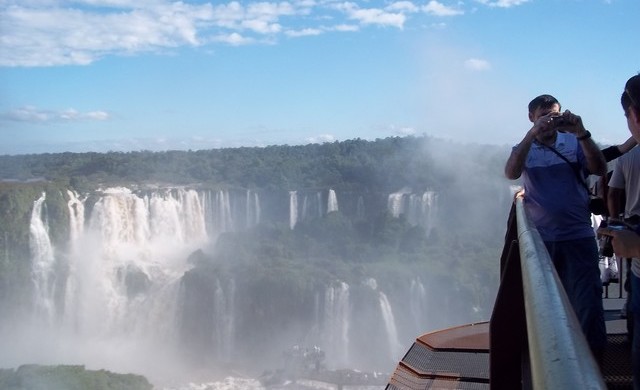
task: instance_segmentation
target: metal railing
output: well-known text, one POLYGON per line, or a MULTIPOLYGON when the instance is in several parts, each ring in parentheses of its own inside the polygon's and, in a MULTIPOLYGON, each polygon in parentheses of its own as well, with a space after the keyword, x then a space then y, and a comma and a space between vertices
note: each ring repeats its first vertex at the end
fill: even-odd
POLYGON ((539 233, 530 222, 525 212, 522 197, 517 195, 509 218, 505 247, 501 259, 501 281, 490 324, 490 389, 606 389, 600 370, 592 354, 539 233))

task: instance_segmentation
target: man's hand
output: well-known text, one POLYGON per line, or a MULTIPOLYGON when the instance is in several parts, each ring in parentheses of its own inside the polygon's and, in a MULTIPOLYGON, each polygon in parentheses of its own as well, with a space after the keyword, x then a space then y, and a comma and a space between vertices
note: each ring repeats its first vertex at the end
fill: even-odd
POLYGON ((603 228, 599 228, 597 232, 598 234, 613 237, 612 244, 614 252, 617 256, 629 258, 634 257, 640 257, 640 236, 632 230, 627 229, 621 230, 615 230, 608 227, 603 228))
POLYGON ((566 110, 557 118, 561 118, 563 124, 559 128, 563 131, 568 132, 574 134, 577 138, 585 134, 586 130, 583 124, 582 120, 580 116, 572 113, 568 110, 566 110))
POLYGON ((558 112, 551 112, 547 114, 540 117, 535 121, 533 126, 530 131, 535 138, 544 139, 548 137, 554 133, 556 129, 553 123, 553 118, 558 116, 558 112))

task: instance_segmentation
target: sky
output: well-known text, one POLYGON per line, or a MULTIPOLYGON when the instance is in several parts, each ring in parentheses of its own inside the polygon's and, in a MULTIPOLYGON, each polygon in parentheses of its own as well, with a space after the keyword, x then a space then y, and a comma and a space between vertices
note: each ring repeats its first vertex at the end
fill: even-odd
POLYGON ((287 1, 121 0, 0 0, 0 154, 79 152, 193 150, 247 146, 292 145, 413 135, 425 135, 461 143, 512 145, 520 141, 528 129, 527 104, 536 96, 547 92, 558 98, 564 108, 580 115, 596 141, 606 145, 620 143, 630 136, 619 100, 627 79, 640 71, 638 0, 428 0, 394 1, 291 0, 287 1))

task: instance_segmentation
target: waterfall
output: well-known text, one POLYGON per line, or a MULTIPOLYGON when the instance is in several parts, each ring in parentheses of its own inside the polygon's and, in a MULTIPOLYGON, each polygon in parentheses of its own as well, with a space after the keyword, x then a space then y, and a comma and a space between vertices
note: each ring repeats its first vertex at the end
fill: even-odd
POLYGON ((258 193, 247 190, 246 193, 246 228, 249 228, 259 224, 261 216, 260 202, 259 201, 258 193))
POLYGON ((85 214, 84 202, 79 199, 77 193, 67 190, 68 198, 69 196, 68 206, 70 221, 70 240, 72 244, 75 244, 83 233, 84 232, 85 214))
POLYGON ((356 210, 356 214, 357 218, 361 219, 365 217, 365 209, 364 200, 362 196, 359 196, 357 202, 356 210))
POLYGON ((289 201, 289 221, 290 229, 294 229, 295 225, 297 224, 298 218, 298 204, 297 191, 289 191, 290 198, 289 201))
POLYGON ((400 359, 402 350, 402 346, 399 341, 398 334, 392 309, 386 295, 380 291, 379 296, 380 307, 387 335, 389 346, 391 360, 396 361, 400 359))
POLYGON ((327 360, 333 363, 338 367, 345 366, 349 361, 349 336, 350 320, 349 315, 350 311, 349 304, 349 285, 343 282, 339 282, 338 286, 330 286, 325 293, 325 311, 324 328, 325 342, 327 354, 327 360))
POLYGON ((83 337, 100 337, 105 339, 137 337, 153 339, 162 335, 174 334, 176 304, 180 279, 189 266, 185 261, 188 254, 207 241, 203 203, 201 197, 196 191, 179 189, 154 192, 144 196, 137 195, 125 188, 110 188, 96 201, 87 220, 87 227, 83 231, 84 205, 75 194, 70 194, 69 208, 72 237, 69 258, 69 273, 66 285, 64 323, 69 331, 83 337))
POLYGON ((55 279, 54 268, 55 260, 53 247, 48 234, 48 228, 43 218, 43 208, 46 197, 44 192, 41 197, 36 200, 33 207, 31 216, 29 232, 29 244, 32 263, 32 278, 34 285, 34 302, 36 311, 41 318, 49 324, 53 322, 55 311, 55 279))
POLYGON ((318 191, 316 194, 316 198, 317 210, 318 212, 317 217, 321 217, 323 216, 322 199, 322 193, 318 191))
POLYGON ((335 191, 332 189, 330 189, 328 195, 327 209, 327 213, 338 211, 338 203, 335 191))
POLYGON ((306 194, 303 198, 302 209, 302 213, 301 220, 303 220, 303 221, 307 219, 309 215, 308 213, 309 211, 309 202, 308 197, 306 194))
POLYGON ((421 332, 424 327, 423 318, 426 312, 426 300, 427 296, 425 287, 419 277, 411 280, 410 289, 410 296, 409 294, 410 301, 409 303, 412 316, 414 321, 416 332, 421 332))
POLYGON ((216 286, 215 290, 213 315, 214 327, 214 339, 217 346, 216 350, 218 359, 230 360, 234 347, 235 334, 234 336, 235 322, 234 302, 235 292, 235 283, 232 279, 229 283, 229 290, 226 294, 219 280, 216 280, 216 286))
POLYGON ((426 228, 427 230, 427 234, 430 234, 431 231, 436 224, 437 220, 438 210, 438 201, 437 203, 438 195, 434 192, 425 192, 426 200, 424 203, 428 208, 428 216, 426 228))
POLYGON ((209 201, 209 209, 207 213, 210 217, 212 236, 216 236, 221 233, 225 232, 232 231, 233 227, 233 217, 232 219, 230 200, 228 191, 224 190, 218 190, 213 195, 209 201))
POLYGON ((387 207, 389 211, 393 217, 398 218, 402 213, 403 215, 405 211, 404 202, 404 196, 408 190, 404 189, 398 192, 393 193, 388 196, 387 207))
POLYGON ((394 218, 398 218, 403 214, 408 223, 414 226, 419 226, 423 227, 428 235, 435 224, 435 220, 437 216, 437 194, 432 191, 426 191, 421 194, 417 194, 411 193, 411 189, 405 188, 395 193, 389 194, 387 201, 387 208, 394 218))

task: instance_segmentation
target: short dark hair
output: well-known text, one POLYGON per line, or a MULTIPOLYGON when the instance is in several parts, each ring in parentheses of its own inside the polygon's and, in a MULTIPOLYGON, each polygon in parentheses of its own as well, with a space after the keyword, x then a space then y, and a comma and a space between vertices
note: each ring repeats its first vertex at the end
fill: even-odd
POLYGON ((556 104, 561 107, 560 103, 556 98, 551 95, 545 94, 538 96, 531 101, 528 106, 529 113, 533 113, 536 109, 540 108, 545 109, 549 108, 556 104))
POLYGON ((625 85, 625 89, 621 96, 621 104, 623 109, 627 114, 629 109, 633 109, 637 114, 640 114, 640 73, 636 75, 629 78, 625 85))

